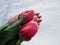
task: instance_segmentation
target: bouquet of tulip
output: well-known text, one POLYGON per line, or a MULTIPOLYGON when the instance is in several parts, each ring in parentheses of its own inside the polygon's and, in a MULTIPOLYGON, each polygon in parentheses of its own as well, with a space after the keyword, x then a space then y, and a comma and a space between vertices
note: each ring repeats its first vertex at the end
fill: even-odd
POLYGON ((0 45, 22 45, 20 44, 24 41, 28 41, 31 40, 33 36, 37 33, 38 29, 38 25, 39 26, 41 21, 43 20, 39 19, 42 17, 38 15, 40 14, 38 13, 34 13, 34 11, 32 10, 28 10, 26 11, 25 11, 21 13, 18 15, 17 15, 9 20, 6 24, 0 27, 0 45))

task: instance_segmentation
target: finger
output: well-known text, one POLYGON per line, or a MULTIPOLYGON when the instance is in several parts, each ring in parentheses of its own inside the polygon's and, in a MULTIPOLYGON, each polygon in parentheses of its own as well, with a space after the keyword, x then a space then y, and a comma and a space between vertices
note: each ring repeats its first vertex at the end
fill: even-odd
POLYGON ((17 15, 12 18, 6 23, 11 24, 14 22, 18 20, 18 15, 17 15))

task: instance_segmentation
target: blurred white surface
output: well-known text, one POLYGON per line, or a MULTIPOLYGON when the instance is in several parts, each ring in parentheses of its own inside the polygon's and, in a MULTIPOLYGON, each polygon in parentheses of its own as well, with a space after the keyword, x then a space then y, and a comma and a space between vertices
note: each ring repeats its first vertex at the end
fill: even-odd
POLYGON ((17 14, 18 14, 23 11, 30 9, 32 9, 36 11, 36 12, 40 12, 42 16, 43 21, 42 22, 39 28, 39 30, 37 34, 33 37, 31 41, 27 42, 23 42, 22 45, 60 45, 60 0, 0 0, 0 26, 6 23, 9 19, 17 14))

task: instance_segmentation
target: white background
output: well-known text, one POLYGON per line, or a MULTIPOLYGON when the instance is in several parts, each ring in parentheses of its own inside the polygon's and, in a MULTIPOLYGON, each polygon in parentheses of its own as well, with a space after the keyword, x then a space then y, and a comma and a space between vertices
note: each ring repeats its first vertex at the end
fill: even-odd
POLYGON ((32 9, 36 12, 40 12, 40 16, 41 14, 42 16, 43 22, 42 20, 40 27, 39 25, 39 29, 37 33, 32 39, 31 41, 27 42, 23 42, 22 45, 60 45, 60 0, 0 0, 0 26, 6 23, 9 19, 18 14, 21 12, 25 11, 26 10, 32 9))

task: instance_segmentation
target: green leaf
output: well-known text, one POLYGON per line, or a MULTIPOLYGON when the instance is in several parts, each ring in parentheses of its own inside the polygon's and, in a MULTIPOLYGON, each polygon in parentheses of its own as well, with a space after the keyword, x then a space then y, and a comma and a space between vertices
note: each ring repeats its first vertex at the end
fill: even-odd
POLYGON ((8 27, 10 25, 8 24, 4 24, 4 25, 0 27, 0 31, 1 31, 8 27))
POLYGON ((0 45, 3 45, 14 37, 15 37, 16 34, 18 30, 16 30, 16 27, 15 29, 8 31, 0 31, 0 45))

